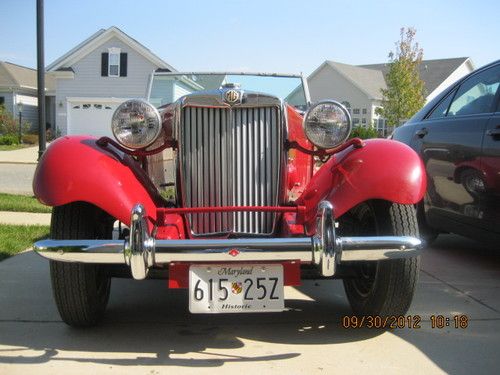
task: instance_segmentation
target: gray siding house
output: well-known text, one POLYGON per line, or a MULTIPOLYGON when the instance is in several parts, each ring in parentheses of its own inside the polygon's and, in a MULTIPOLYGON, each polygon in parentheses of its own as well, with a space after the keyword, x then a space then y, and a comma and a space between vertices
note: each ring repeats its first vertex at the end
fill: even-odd
POLYGON ((148 83, 151 73, 158 71, 176 71, 171 66, 154 54, 148 49, 116 27, 110 27, 99 31, 48 66, 47 71, 55 80, 55 92, 56 126, 62 135, 67 134, 84 134, 96 136, 111 136, 110 123, 112 115, 117 106, 124 101, 131 98, 143 98, 147 97, 148 83))
MULTIPOLYGON (((0 105, 2 105, 17 118, 21 109, 23 124, 29 123, 32 131, 38 129, 38 108, 37 85, 37 74, 36 70, 30 68, 7 62, 0 61, 0 105)), ((48 127, 53 127, 55 116, 54 95, 54 80, 50 77, 46 77, 46 122, 48 127)))

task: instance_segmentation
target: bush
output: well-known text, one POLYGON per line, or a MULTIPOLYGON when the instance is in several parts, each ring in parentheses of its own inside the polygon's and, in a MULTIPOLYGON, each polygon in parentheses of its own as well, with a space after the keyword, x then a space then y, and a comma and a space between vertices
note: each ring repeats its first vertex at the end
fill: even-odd
POLYGON ((22 139, 24 144, 31 144, 33 145, 38 144, 38 134, 34 134, 28 133, 30 134, 23 134, 22 139))
POLYGON ((18 130, 18 123, 10 112, 6 110, 4 106, 0 104, 0 134, 4 135, 11 134, 16 134, 18 130))
POLYGON ((353 129, 350 135, 350 138, 359 138, 364 139, 377 138, 379 137, 378 133, 373 127, 369 127, 365 128, 365 127, 358 126, 353 129))
POLYGON ((0 138, 0 145, 15 145, 19 144, 19 140, 18 136, 10 134, 6 134, 8 135, 1 135, 0 138))

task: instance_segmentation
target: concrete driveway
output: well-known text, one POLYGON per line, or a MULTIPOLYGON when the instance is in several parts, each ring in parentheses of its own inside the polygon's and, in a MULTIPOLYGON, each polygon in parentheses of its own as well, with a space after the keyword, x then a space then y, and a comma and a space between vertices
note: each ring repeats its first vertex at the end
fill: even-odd
POLYGON ((275 314, 212 316, 190 315, 187 310, 187 293, 183 290, 168 290, 164 281, 137 282, 130 280, 114 280, 112 294, 106 319, 100 327, 84 330, 72 329, 61 323, 52 300, 47 263, 30 251, 0 263, 0 374, 18 374, 32 372, 39 374, 98 374, 102 373, 137 374, 258 374, 408 373, 432 374, 437 373, 469 374, 474 373, 498 373, 500 366, 500 252, 457 236, 443 236, 423 255, 423 264, 418 291, 410 313, 422 315, 421 329, 403 329, 388 331, 364 329, 343 329, 340 322, 343 315, 350 313, 340 281, 308 281, 300 288, 287 288, 289 313, 275 314), (466 314, 470 319, 466 329, 445 328, 432 330, 429 318, 433 313, 451 317, 457 314, 466 314))

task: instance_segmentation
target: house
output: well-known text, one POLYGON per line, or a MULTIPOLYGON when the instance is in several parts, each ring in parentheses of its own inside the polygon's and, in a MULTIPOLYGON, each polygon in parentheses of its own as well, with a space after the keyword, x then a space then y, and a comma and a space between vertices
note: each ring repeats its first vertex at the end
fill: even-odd
POLYGON ((137 41, 119 29, 115 26, 100 30, 56 60, 47 67, 47 73, 55 79, 55 88, 56 126, 60 134, 86 134, 96 136, 111 136, 110 124, 113 113, 119 104, 130 98, 146 98, 148 93, 148 84, 151 73, 157 71, 170 72, 176 70, 137 41))
MULTIPOLYGON (((325 61, 307 79, 312 101, 328 98, 337 100, 345 105, 351 113, 353 126, 374 126, 380 133, 385 134, 391 130, 386 128, 385 120, 376 114, 376 109, 382 106, 382 96, 381 89, 387 89, 385 77, 389 70, 389 64, 377 64, 356 66, 332 61, 325 61)), ((431 100, 452 83, 474 70, 474 66, 470 58, 456 58, 432 60, 423 60, 420 66, 420 76, 424 83, 427 95, 426 102, 431 100)))
MULTIPOLYGON (((20 111, 22 115, 22 122, 30 124, 31 130, 36 130, 38 127, 38 107, 37 84, 37 71, 33 69, 8 62, 0 61, 0 105, 2 105, 17 118, 20 111)), ((54 125, 55 117, 55 110, 54 99, 55 101, 54 81, 50 76, 45 76, 45 90, 46 96, 45 100, 46 110, 46 122, 48 128, 54 125)))

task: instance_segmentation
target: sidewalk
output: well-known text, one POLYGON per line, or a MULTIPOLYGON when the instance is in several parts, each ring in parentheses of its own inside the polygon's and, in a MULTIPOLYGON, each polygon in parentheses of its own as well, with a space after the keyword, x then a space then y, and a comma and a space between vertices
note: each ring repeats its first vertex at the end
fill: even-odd
POLYGON ((32 147, 28 147, 10 151, 0 151, 0 164, 37 164, 38 154, 38 146, 34 146, 32 147))
POLYGON ((50 225, 51 214, 47 213, 38 213, 20 212, 0 211, 0 224, 23 225, 50 225))

